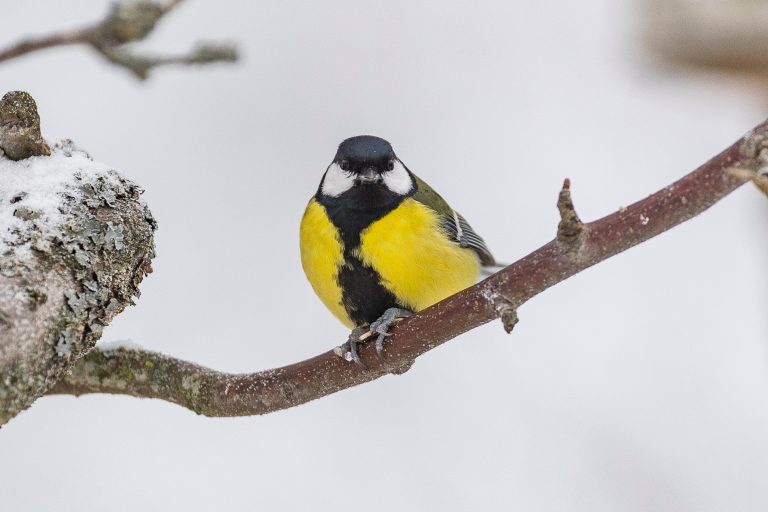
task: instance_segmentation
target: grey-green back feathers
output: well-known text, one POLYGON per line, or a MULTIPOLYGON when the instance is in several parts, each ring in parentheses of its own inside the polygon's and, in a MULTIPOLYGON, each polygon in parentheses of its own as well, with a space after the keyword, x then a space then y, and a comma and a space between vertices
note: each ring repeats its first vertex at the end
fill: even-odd
POLYGON ((478 256, 483 266, 496 266, 495 259, 482 238, 474 230, 462 215, 452 209, 448 203, 433 189, 425 182, 416 175, 412 174, 416 183, 417 189, 412 198, 428 206, 440 215, 442 227, 451 239, 457 242, 460 246, 474 250, 478 256))

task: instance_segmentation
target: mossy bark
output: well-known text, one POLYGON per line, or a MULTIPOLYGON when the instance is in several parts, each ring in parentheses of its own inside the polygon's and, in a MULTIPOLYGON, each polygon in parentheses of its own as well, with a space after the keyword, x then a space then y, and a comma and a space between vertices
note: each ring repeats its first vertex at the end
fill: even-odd
POLYGON ((95 178, 73 178, 81 193, 63 198, 64 221, 52 228, 31 218, 25 220, 29 227, 15 243, 32 247, 31 254, 25 254, 10 244, 0 256, 0 425, 4 424, 46 392, 64 372, 91 349, 99 338, 103 328, 139 294, 138 286, 144 276, 151 271, 150 261, 154 254, 154 238, 155 222, 146 206, 140 200, 141 188, 111 171, 95 178))

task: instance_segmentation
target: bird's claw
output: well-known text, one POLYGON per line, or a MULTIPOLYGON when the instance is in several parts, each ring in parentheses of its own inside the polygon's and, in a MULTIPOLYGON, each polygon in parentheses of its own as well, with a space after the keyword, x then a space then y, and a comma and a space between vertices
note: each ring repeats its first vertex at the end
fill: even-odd
POLYGON ((388 331, 392 324, 412 315, 410 311, 399 308, 390 308, 385 311, 383 315, 375 321, 368 327, 359 327, 354 329, 348 337, 348 341, 338 348, 335 352, 348 361, 352 361, 363 369, 368 369, 359 356, 358 345, 375 335, 375 348, 378 359, 381 359, 383 351, 384 342, 387 337, 391 335, 388 331))
POLYGON ((390 336, 389 332, 384 334, 380 333, 377 337, 375 344, 375 348, 377 356, 381 359, 383 349, 383 345, 386 337, 390 336))
POLYGON ((391 335, 388 331, 391 325, 407 317, 411 316, 411 312, 407 310, 399 308, 390 308, 386 310, 382 316, 371 324, 369 332, 376 334, 375 348, 377 356, 380 360, 382 355, 385 338, 391 335))
POLYGON ((369 332, 369 329, 364 327, 354 328, 348 338, 348 341, 342 345, 336 353, 348 361, 354 361, 361 369, 366 369, 366 367, 359 356, 357 345, 366 338, 363 337, 369 332))

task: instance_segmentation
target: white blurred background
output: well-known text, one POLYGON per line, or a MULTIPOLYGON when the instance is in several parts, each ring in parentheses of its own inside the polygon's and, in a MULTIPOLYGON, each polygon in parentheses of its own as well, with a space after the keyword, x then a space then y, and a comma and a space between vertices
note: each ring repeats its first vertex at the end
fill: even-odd
MULTIPOLYGON (((160 224, 155 272, 142 283, 142 297, 104 332, 103 340, 130 339, 149 348, 226 371, 252 371, 292 363, 320 353, 343 341, 347 332, 316 300, 301 271, 297 246, 299 218, 340 140, 363 132, 389 138, 401 158, 467 216, 501 260, 514 261, 552 238, 558 220, 555 202, 563 177, 571 177, 578 212, 590 221, 668 185, 727 146, 768 114, 765 91, 729 77, 657 64, 640 45, 640 6, 630 1, 408 1, 250 2, 189 0, 165 19, 142 49, 183 52, 200 38, 237 41, 244 57, 238 64, 189 69, 159 69, 143 84, 80 47, 51 49, 0 65, 0 90, 25 89, 37 99, 47 138, 67 137, 146 187, 145 197, 160 224)), ((768 336, 766 272, 768 202, 751 186, 742 188, 698 218, 562 283, 526 304, 511 337, 496 322, 475 330, 420 358, 406 375, 386 377, 291 410, 260 417, 208 419, 166 402, 113 396, 45 397, 0 430, 0 506, 7 511, 299 510, 760 511, 768 509, 768 336)), ((109 4, 103 1, 0 0, 4 20, 0 44, 100 19, 109 4)))

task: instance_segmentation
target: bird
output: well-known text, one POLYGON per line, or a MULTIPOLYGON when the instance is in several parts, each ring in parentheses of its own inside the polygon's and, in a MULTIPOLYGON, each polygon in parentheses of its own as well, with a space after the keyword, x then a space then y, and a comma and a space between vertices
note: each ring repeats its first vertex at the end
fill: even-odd
POLYGON ((359 356, 358 345, 362 339, 375 335, 377 356, 381 359, 385 339, 392 324, 476 283, 483 267, 493 267, 497 264, 486 244, 462 215, 455 210, 432 188, 409 169, 395 153, 391 144, 383 138, 370 135, 360 135, 343 140, 323 175, 315 194, 309 201, 300 222, 300 251, 302 267, 314 291, 330 312, 352 331, 343 351, 346 357, 365 368, 359 356))

